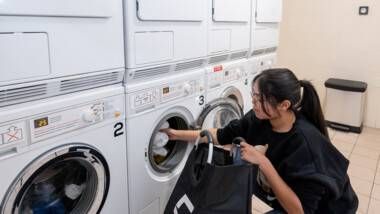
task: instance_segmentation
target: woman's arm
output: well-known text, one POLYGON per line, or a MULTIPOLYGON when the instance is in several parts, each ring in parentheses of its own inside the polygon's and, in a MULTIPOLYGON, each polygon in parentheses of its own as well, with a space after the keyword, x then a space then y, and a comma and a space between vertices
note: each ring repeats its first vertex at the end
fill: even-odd
MULTIPOLYGON (((191 141, 195 141, 199 135, 201 131, 202 130, 179 130, 168 128, 166 129, 164 129, 160 130, 168 135, 170 140, 176 140, 191 141)), ((211 128, 213 129, 208 129, 212 136, 214 144, 219 144, 217 138, 217 129, 215 128, 211 128)), ((204 137, 199 141, 202 142, 207 142, 207 138, 205 137, 204 137)))
POLYGON ((291 214, 296 213, 304 213, 301 201, 298 197, 293 191, 284 181, 279 175, 269 160, 269 159, 264 156, 263 161, 262 159, 260 164, 259 162, 259 167, 262 172, 265 176, 271 188, 277 199, 281 205, 286 211, 286 212, 291 214))
POLYGON ((277 199, 286 212, 291 214, 296 213, 304 213, 303 208, 301 202, 298 197, 295 193, 284 181, 277 172, 267 157, 263 154, 258 151, 252 146, 242 141, 241 145, 242 159, 254 164, 257 164, 262 172, 265 176, 271 188, 277 199))

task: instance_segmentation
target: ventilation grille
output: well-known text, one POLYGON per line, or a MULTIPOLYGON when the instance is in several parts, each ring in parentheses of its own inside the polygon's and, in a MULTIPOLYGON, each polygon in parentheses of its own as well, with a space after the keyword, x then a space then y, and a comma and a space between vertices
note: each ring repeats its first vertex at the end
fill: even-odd
POLYGON ((219 56, 211 57, 209 61, 209 64, 212 64, 220 62, 225 61, 228 59, 228 55, 223 55, 219 56))
POLYGON ((2 90, 0 92, 0 107, 15 104, 24 102, 40 98, 46 96, 47 92, 47 84, 37 84, 39 85, 26 86, 17 88, 2 90))
POLYGON ((267 48, 266 51, 266 53, 272 53, 277 51, 277 47, 270 47, 272 48, 267 48))
POLYGON ((263 54, 273 53, 277 51, 277 47, 271 47, 269 48, 261 49, 253 51, 251 55, 251 56, 255 56, 263 54))
POLYGON ((134 79, 139 79, 144 78, 151 77, 167 73, 171 72, 170 71, 170 65, 166 65, 168 66, 164 66, 147 69, 142 70, 138 70, 134 72, 133 80, 134 79))
POLYGON ((92 76, 90 76, 61 81, 60 87, 60 91, 64 92, 69 91, 75 91, 97 87, 116 83, 119 81, 121 83, 122 79, 119 80, 119 73, 117 72, 113 72, 111 73, 103 74, 92 76))
POLYGON ((196 60, 188 62, 180 63, 176 65, 175 70, 176 71, 186 70, 190 69, 199 68, 203 65, 203 61, 201 58, 200 60, 196 60))
POLYGON ((246 51, 242 51, 244 52, 239 52, 231 54, 230 59, 233 60, 242 58, 246 57, 248 52, 246 51))
POLYGON ((254 50, 251 55, 251 56, 255 56, 260 55, 265 53, 265 49, 261 49, 257 50, 254 50))

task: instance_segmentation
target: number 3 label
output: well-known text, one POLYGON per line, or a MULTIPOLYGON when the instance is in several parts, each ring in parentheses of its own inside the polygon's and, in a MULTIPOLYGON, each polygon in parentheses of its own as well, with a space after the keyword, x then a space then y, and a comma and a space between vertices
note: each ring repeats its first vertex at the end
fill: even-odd
POLYGON ((204 97, 202 94, 200 97, 199 95, 199 100, 198 104, 201 105, 203 105, 205 101, 204 102, 204 97))

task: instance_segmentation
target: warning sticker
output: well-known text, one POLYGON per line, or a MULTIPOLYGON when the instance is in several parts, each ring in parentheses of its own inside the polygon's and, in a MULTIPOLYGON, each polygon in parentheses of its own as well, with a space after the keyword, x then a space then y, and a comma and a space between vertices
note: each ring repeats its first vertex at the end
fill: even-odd
MULTIPOLYGON (((23 132, 23 128, 15 125, 10 125, 5 132, 1 133, 2 141, 3 144, 6 144, 14 142, 23 140, 24 139, 23 132)), ((3 126, 2 128, 4 128, 3 126)))

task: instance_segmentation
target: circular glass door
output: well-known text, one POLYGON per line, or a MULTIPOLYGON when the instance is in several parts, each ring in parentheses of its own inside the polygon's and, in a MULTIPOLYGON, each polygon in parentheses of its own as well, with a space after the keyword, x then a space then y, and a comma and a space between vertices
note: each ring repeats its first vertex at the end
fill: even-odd
POLYGON ((188 145, 188 143, 182 141, 168 140, 168 136, 158 130, 165 128, 169 128, 185 130, 189 129, 189 124, 183 115, 173 113, 166 116, 159 122, 154 131, 151 137, 148 149, 148 156, 149 162, 154 171, 161 173, 169 173, 173 171, 180 163, 185 157, 188 145))
POLYGON ((227 125, 230 121, 242 118, 243 113, 239 105, 233 100, 229 98, 218 98, 213 101, 207 105, 205 109, 201 114, 198 119, 197 124, 202 129, 217 128, 221 128, 227 125))
POLYGON ((22 172, 20 177, 15 181, 9 190, 8 194, 3 202, 2 213, 27 213, 36 214, 55 213, 59 214, 70 213, 95 213, 99 212, 107 195, 109 184, 109 172, 107 164, 103 156, 98 152, 89 146, 72 146, 62 147, 53 150, 39 158, 30 165, 22 172))
POLYGON ((231 86, 224 90, 221 96, 221 97, 225 98, 229 98, 236 102, 242 110, 243 108, 244 110, 244 102, 243 97, 239 89, 238 89, 235 87, 231 86))

